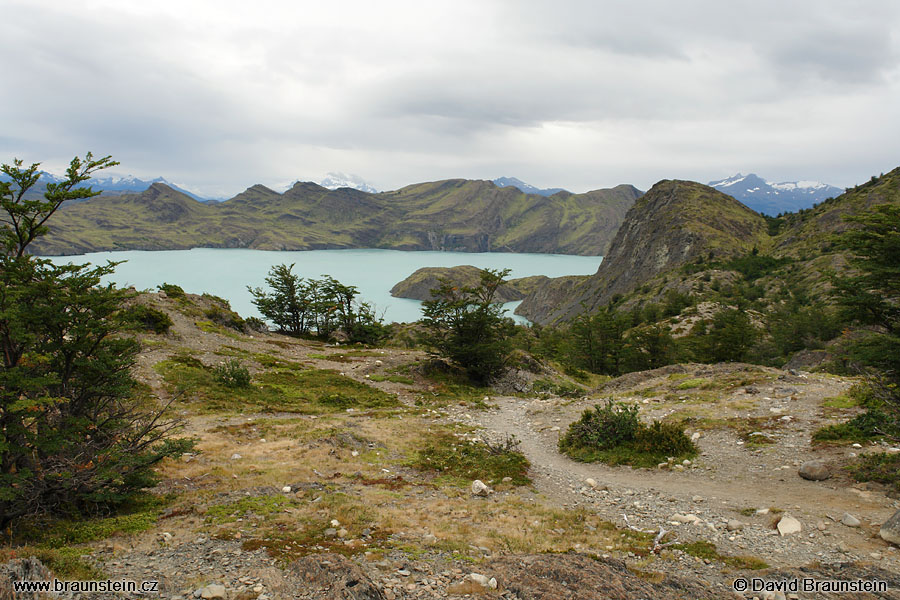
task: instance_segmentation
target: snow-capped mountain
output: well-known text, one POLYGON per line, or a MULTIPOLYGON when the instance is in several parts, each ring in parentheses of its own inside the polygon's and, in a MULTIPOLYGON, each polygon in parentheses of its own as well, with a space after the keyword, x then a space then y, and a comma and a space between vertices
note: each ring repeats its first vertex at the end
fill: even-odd
MULTIPOLYGON (((161 177, 149 180, 143 180, 132 175, 121 177, 96 177, 88 180, 82 185, 89 186, 96 191, 101 191, 109 195, 114 195, 126 193, 137 193, 145 191, 154 183, 162 183, 201 202, 207 202, 208 200, 174 184, 161 177)), ((45 171, 40 171, 40 177, 37 185, 31 190, 30 195, 42 195, 47 183, 59 183, 65 180, 65 177, 56 175, 45 171)), ((3 176, 0 180, 9 181, 9 177, 3 176)))
POLYGON ((492 181, 497 187, 515 187, 525 193, 532 194, 536 194, 544 196, 550 196, 554 194, 565 190, 561 188, 554 188, 542 189, 533 186, 513 177, 501 177, 492 181))
POLYGON ((844 191, 832 185, 814 181, 802 181, 777 183, 768 181, 754 174, 738 174, 725 179, 710 182, 709 185, 735 198, 754 210, 772 216, 782 213, 808 208, 828 198, 835 197, 844 191))
POLYGON ((357 175, 337 172, 330 172, 318 183, 323 187, 333 190, 341 188, 350 188, 369 193, 379 193, 376 188, 357 175))

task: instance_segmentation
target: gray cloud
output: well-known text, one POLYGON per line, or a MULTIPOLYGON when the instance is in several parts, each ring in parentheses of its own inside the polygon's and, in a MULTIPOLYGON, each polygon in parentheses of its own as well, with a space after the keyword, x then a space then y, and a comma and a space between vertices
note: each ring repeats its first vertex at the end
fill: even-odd
POLYGON ((124 172, 165 177, 209 194, 231 195, 252 184, 316 178, 330 171, 356 172, 384 189, 433 178, 514 175, 539 185, 584 190, 628 181, 645 188, 664 176, 709 180, 738 171, 756 171, 774 179, 815 178, 847 186, 890 168, 900 153, 900 142, 887 133, 900 127, 900 5, 888 0, 860 5, 841 2, 732 2, 647 0, 643 2, 546 1, 343 3, 321 7, 266 0, 250 5, 233 2, 56 2, 12 0, 0 24, 0 51, 15 58, 4 65, 9 92, 0 97, 0 109, 7 117, 0 143, 5 162, 14 156, 60 164, 84 150, 115 154, 124 172))

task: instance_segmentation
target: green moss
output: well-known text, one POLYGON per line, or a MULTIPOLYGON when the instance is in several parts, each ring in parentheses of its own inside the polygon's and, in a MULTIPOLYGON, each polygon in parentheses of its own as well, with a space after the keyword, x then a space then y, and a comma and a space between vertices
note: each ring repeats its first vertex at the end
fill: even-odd
POLYGON ((296 505, 296 501, 279 494, 268 496, 258 496, 242 498, 234 502, 209 506, 205 516, 206 524, 218 525, 233 522, 240 518, 244 518, 250 514, 263 517, 282 512, 287 508, 296 505))
POLYGON ((884 484, 890 486, 896 491, 900 491, 900 454, 874 453, 863 456, 855 463, 847 467, 852 477, 858 481, 870 481, 884 484))
POLYGON ((758 570, 768 568, 769 565, 760 559, 749 556, 736 556, 724 555, 719 553, 715 544, 705 541, 697 541, 685 544, 673 544, 671 547, 682 551, 692 556, 706 560, 713 560, 722 562, 727 565, 737 569, 758 570))

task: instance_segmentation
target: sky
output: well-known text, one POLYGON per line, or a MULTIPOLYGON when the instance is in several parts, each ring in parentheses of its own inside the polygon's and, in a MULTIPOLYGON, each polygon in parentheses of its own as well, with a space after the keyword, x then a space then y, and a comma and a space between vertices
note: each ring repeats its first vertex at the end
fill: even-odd
POLYGON ((258 182, 278 190, 297 180, 318 181, 331 171, 357 174, 380 190, 448 178, 489 179, 512 175, 539 187, 561 187, 577 192, 629 183, 645 190, 661 179, 712 180, 750 171, 773 181, 816 180, 847 188, 900 165, 900 3, 895 0, 834 1, 608 0, 297 1, 265 0, 0 0, 0 46, 4 91, 0 96, 0 163, 19 158, 58 173, 75 154, 111 155, 121 163, 113 173, 148 178, 159 176, 209 197, 230 197, 258 182))

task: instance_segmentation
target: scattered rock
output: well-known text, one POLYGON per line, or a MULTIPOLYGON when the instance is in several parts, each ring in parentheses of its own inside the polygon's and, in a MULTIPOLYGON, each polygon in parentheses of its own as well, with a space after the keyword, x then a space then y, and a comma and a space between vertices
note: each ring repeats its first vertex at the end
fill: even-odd
POLYGON ((788 514, 784 514, 777 524, 777 528, 781 536, 789 535, 794 533, 798 533, 802 531, 802 525, 798 520, 788 514))
POLYGON ((31 593, 22 593, 14 594, 12 581, 45 581, 52 580, 54 576, 50 570, 34 557, 23 559, 14 559, 0 565, 0 600, 34 600, 45 597, 37 592, 31 593))
POLYGON ((799 476, 804 479, 812 481, 820 481, 829 479, 832 474, 827 464, 821 460, 811 460, 803 463, 798 472, 799 476))

